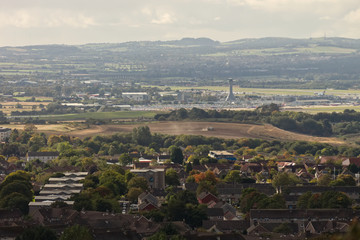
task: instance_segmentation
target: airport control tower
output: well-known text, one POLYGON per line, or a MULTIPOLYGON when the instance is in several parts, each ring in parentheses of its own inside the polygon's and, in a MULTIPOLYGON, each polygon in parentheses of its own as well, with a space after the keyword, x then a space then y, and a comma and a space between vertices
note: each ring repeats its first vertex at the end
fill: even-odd
POLYGON ((231 78, 227 79, 229 80, 229 93, 225 101, 227 102, 231 102, 235 101, 235 97, 233 93, 233 79, 231 78))

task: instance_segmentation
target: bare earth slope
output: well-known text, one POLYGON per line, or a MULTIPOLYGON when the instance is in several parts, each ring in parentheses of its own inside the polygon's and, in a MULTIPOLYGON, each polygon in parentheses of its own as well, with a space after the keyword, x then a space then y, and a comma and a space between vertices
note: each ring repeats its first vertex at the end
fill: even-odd
MULTIPOLYGON (((260 125, 244 124, 230 123, 208 122, 160 122, 158 123, 151 123, 147 124, 152 132, 174 135, 186 134, 189 135, 202 135, 229 139, 232 138, 258 138, 270 140, 292 141, 296 140, 320 142, 334 144, 345 144, 345 142, 340 139, 332 137, 333 138, 323 137, 314 137, 282 130, 271 125, 260 125), (204 131, 203 128, 212 127, 214 131, 204 131)), ((82 137, 97 135, 97 134, 104 135, 113 134, 119 132, 130 132, 133 128, 141 125, 140 123, 135 125, 107 125, 93 126, 89 129, 70 131, 66 133, 73 136, 82 137)))

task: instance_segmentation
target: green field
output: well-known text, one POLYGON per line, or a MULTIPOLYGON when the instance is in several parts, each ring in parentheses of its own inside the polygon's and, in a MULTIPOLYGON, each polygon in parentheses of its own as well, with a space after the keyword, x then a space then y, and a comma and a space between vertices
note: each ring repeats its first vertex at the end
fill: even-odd
POLYGON ((119 112, 91 112, 87 113, 71 114, 69 114, 56 115, 42 116, 38 118, 44 120, 63 121, 71 121, 78 120, 95 119, 99 120, 114 119, 127 119, 148 118, 152 118, 159 112, 153 111, 123 111, 119 112))
MULTIPOLYGON (((44 101, 49 102, 53 101, 53 98, 51 97, 35 97, 35 101, 44 101)), ((20 101, 24 101, 23 102, 31 100, 31 97, 12 97, 20 101)))

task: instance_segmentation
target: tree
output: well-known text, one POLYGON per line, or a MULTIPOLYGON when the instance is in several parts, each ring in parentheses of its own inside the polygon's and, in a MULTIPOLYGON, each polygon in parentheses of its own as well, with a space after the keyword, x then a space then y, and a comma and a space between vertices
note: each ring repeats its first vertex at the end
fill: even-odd
POLYGON ((182 221, 184 218, 186 223, 193 227, 201 226, 203 220, 207 218, 205 210, 207 206, 199 205, 197 200, 195 194, 187 190, 176 193, 176 194, 169 197, 167 208, 165 210, 168 218, 172 221, 182 221))
POLYGON ((322 208, 347 208, 351 206, 352 202, 349 197, 345 194, 341 192, 331 191, 327 191, 321 194, 321 198, 322 208))
POLYGON ((78 211, 87 210, 85 211, 90 211, 94 210, 93 204, 91 200, 92 199, 90 194, 86 192, 84 192, 77 194, 74 195, 70 198, 73 202, 74 200, 73 208, 78 211))
POLYGON ((112 190, 114 195, 116 196, 125 194, 127 190, 125 180, 125 176, 119 173, 114 170, 106 170, 101 173, 99 177, 100 185, 102 185, 112 190))
POLYGON ((146 212, 143 213, 143 215, 147 218, 153 220, 151 221, 159 222, 163 222, 163 221, 165 217, 165 213, 162 211, 158 209, 153 209, 153 210, 146 212))
POLYGON ((201 194, 203 192, 209 192, 213 194, 213 195, 217 195, 218 194, 217 190, 216 185, 215 186, 212 182, 208 181, 204 180, 206 181, 202 181, 199 183, 196 191, 197 195, 201 194))
POLYGON ((230 170, 226 176, 225 175, 224 181, 230 183, 240 183, 241 181, 240 171, 238 170, 231 170, 231 172, 230 170))
POLYGON ((297 202, 296 207, 300 209, 307 209, 309 205, 309 202, 312 196, 313 195, 311 191, 309 191, 303 194, 299 197, 297 202))
POLYGON ((320 194, 318 193, 313 194, 310 192, 308 192, 299 197, 297 204, 297 207, 302 209, 313 208, 347 208, 351 206, 352 202, 350 198, 345 194, 341 192, 331 191, 327 191, 320 194))
POLYGON ((120 155, 119 158, 119 162, 121 166, 125 166, 132 163, 133 161, 132 157, 127 153, 124 153, 120 155))
POLYGON ((47 142, 48 146, 51 147, 57 143, 61 142, 61 140, 59 136, 55 135, 50 135, 47 142))
POLYGON ((202 172, 194 175, 194 177, 197 183, 199 183, 203 181, 209 181, 211 184, 216 185, 219 181, 219 180, 211 170, 207 170, 206 172, 202 172))
POLYGON ((24 195, 17 192, 13 192, 0 199, 0 208, 10 209, 14 209, 18 208, 24 215, 27 215, 29 211, 29 205, 28 207, 29 201, 29 199, 24 195))
POLYGON ((57 240, 57 237, 54 231, 49 228, 41 226, 34 226, 36 227, 31 227, 26 229, 21 235, 17 236, 15 240, 57 240))
POLYGON ((324 174, 320 176, 317 181, 317 185, 322 186, 328 186, 331 181, 332 181, 332 177, 328 174, 324 174))
POLYGON ((263 200, 267 198, 266 194, 260 193, 255 189, 253 188, 248 188, 243 190, 239 201, 241 213, 247 213, 251 210, 249 209, 254 209, 258 208, 258 204, 263 200))
POLYGON ((177 173, 173 168, 170 168, 166 170, 165 179, 165 183, 168 185, 176 186, 180 185, 179 177, 177 173))
POLYGON ((281 191, 282 187, 295 185, 300 182, 300 179, 295 175, 291 173, 283 172, 282 173, 278 173, 274 178, 273 176, 272 184, 274 188, 275 188, 277 192, 281 193, 281 191))
POLYGON ((11 174, 7 175, 3 182, 2 182, 0 186, 0 190, 5 186, 10 183, 17 181, 21 182, 26 185, 28 189, 32 189, 32 186, 30 182, 31 178, 31 175, 25 171, 19 170, 18 171, 10 173, 11 174))
POLYGON ((37 130, 37 127, 33 124, 26 124, 24 127, 24 131, 26 132, 33 133, 37 130))
POLYGON ((169 147, 170 156, 170 160, 175 163, 182 164, 183 164, 184 157, 182 151, 179 147, 172 145, 174 146, 169 147))
POLYGON ((358 168, 356 164, 351 164, 348 166, 348 170, 353 173, 358 173, 360 169, 358 168))
POLYGON ((203 204, 197 205, 190 204, 186 204, 185 209, 186 213, 185 217, 185 221, 189 226, 193 228, 197 227, 202 226, 202 224, 203 220, 207 219, 207 215, 206 212, 207 206, 203 204))
POLYGON ((83 226, 76 224, 75 225, 67 227, 64 231, 59 240, 75 240, 73 239, 80 240, 93 240, 94 238, 90 232, 89 229, 84 226, 83 226))
POLYGON ((95 209, 96 211, 105 212, 111 212, 113 209, 112 203, 107 199, 105 199, 99 198, 101 199, 96 199, 95 202, 95 209))
POLYGON ((339 175, 336 180, 331 181, 329 184, 331 186, 356 186, 356 182, 354 178, 350 175, 346 175, 341 174, 343 175, 339 175))
POLYGON ((193 163, 189 162, 186 164, 185 171, 187 173, 188 173, 193 169, 192 164, 193 163))
POLYGON ((144 192, 141 188, 137 187, 132 187, 134 188, 130 188, 127 194, 127 198, 132 202, 137 202, 138 198, 139 195, 144 192))
POLYGON ((145 177, 140 176, 136 176, 132 178, 131 178, 127 184, 128 189, 133 188, 139 188, 145 191, 149 189, 148 183, 145 177))
POLYGON ((286 203, 284 197, 283 198, 282 194, 274 194, 273 196, 262 199, 259 203, 258 206, 259 209, 285 209, 286 207, 286 203))
POLYGON ((36 152, 42 147, 45 146, 46 142, 46 139, 39 134, 33 134, 31 138, 30 138, 28 142, 29 150, 29 151, 36 152))
POLYGON ((133 141, 140 145, 147 146, 151 143, 152 136, 150 130, 151 129, 147 126, 141 126, 137 128, 136 128, 133 129, 132 133, 132 137, 133 141))
POLYGON ((0 194, 0 199, 2 199, 12 193, 19 193, 26 197, 27 201, 31 201, 33 197, 33 193, 31 189, 29 189, 27 184, 20 181, 15 181, 5 185, 4 187, 1 187, 0 194))

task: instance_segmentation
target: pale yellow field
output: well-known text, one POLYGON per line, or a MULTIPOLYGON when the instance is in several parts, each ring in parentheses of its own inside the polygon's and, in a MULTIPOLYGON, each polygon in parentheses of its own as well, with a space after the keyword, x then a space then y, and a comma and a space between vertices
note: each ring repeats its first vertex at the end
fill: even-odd
POLYGON ((40 111, 40 109, 39 105, 41 104, 45 106, 46 106, 51 102, 0 102, 0 103, 2 106, 2 108, 0 108, 0 111, 8 115, 10 115, 12 111, 20 111, 18 112, 26 111, 30 111, 34 110, 31 108, 34 106, 36 106, 36 111, 40 111), (16 105, 18 104, 22 105, 22 108, 16 108, 16 105))
MULTIPOLYGON (((347 143, 341 139, 333 137, 315 137, 291 132, 283 130, 267 124, 263 125, 244 124, 232 123, 206 122, 156 122, 154 123, 146 123, 147 126, 149 126, 152 133, 158 133, 174 135, 186 134, 187 135, 202 135, 208 137, 216 137, 228 139, 251 138, 257 138, 270 140, 291 141, 299 140, 304 141, 327 143, 337 145, 347 143), (213 127, 214 131, 203 131, 204 127, 209 127, 213 127)), ((94 125, 87 129, 87 125, 80 123, 61 123, 63 124, 36 125, 38 132, 43 132, 49 135, 53 134, 58 135, 64 134, 82 138, 97 135, 109 135, 117 133, 126 133, 131 132, 133 128, 144 125, 144 123, 132 125, 94 125)), ((23 129, 25 125, 1 125, 2 127, 6 127, 19 129, 23 129)))
MULTIPOLYGON (((39 125, 35 125, 37 129, 38 132, 42 132, 58 134, 66 134, 72 131, 83 129, 86 127, 85 124, 69 123, 64 123, 60 124, 53 124, 39 125)), ((5 125, 0 125, 0 127, 2 127, 14 129, 23 130, 25 125, 23 124, 3 124, 5 125)))

